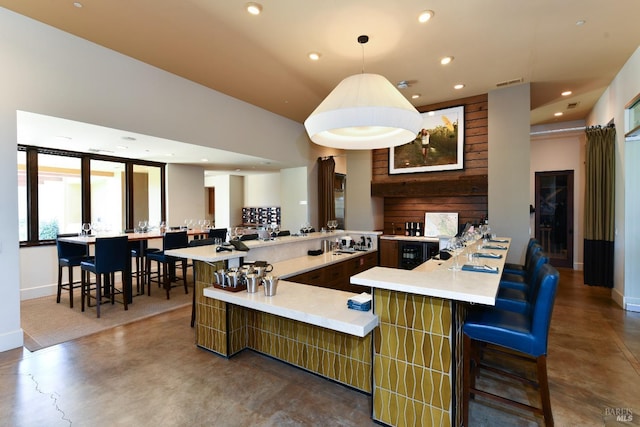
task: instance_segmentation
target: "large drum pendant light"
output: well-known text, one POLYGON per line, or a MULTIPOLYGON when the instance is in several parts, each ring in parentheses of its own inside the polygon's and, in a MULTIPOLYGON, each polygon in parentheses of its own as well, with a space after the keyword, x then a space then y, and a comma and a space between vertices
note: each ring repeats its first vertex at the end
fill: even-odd
MULTIPOLYGON (((305 120, 304 125, 312 141, 317 144, 338 149, 374 149, 392 147, 413 141, 422 125, 422 116, 411 104, 384 76, 363 73, 345 78, 305 120)), ((362 44, 368 42, 368 36, 360 36, 357 41, 362 44)))

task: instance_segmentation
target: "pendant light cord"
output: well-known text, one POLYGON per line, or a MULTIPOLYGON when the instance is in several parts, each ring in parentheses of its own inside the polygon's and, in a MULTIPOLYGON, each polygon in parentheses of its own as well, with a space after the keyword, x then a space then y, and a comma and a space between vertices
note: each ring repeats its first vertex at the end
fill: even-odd
POLYGON ((357 40, 361 45, 362 47, 362 74, 364 74, 364 45, 368 42, 369 38, 367 35, 360 35, 357 40))

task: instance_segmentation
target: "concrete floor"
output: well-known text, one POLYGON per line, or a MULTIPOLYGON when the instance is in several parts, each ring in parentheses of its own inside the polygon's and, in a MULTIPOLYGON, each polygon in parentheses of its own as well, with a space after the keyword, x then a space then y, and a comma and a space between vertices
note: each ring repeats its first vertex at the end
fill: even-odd
MULTIPOLYGON (((32 353, 21 348, 0 354, 0 426, 248 426, 371 426, 369 396, 250 351, 245 351, 228 360, 194 347, 194 331, 189 327, 190 307, 160 315, 32 353)), ((626 313, 611 301, 609 290, 581 285, 582 273, 563 269, 550 334, 548 364, 552 404, 556 426, 585 426, 640 425, 640 313, 626 313), (615 412, 631 415, 632 421, 616 421, 615 412)), ((520 425, 542 425, 541 419, 477 399, 471 403, 471 426, 520 425)), ((536 394, 523 392, 522 387, 485 377, 487 386, 511 391, 535 402, 536 394)))

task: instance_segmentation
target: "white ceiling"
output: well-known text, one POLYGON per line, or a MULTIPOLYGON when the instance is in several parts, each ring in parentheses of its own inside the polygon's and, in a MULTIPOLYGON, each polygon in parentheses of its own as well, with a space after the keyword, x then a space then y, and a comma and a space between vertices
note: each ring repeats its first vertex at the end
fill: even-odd
MULTIPOLYGON (((392 82, 409 81, 409 87, 400 91, 417 107, 489 92, 501 83, 516 80, 531 84, 531 125, 584 119, 615 75, 640 44, 636 21, 640 15, 640 0, 329 0, 264 0, 261 16, 251 16, 244 10, 245 0, 191 0, 169 1, 147 0, 80 0, 84 7, 76 8, 71 0, 0 0, 2 6, 283 116, 302 122, 332 89, 345 77, 363 71, 381 74, 392 82), (432 9, 436 14, 427 24, 418 24, 417 15, 425 9, 432 9), (355 41, 360 34, 369 35, 371 41, 363 47, 355 41), (306 57, 311 50, 321 53, 320 61, 312 62, 306 57), (440 65, 439 60, 449 54, 455 59, 447 66, 440 65), (568 98, 559 95, 564 90, 574 91, 568 98), (462 90, 453 90, 455 83, 466 84, 462 90), (410 99, 417 92, 421 98, 410 99)), ((195 164, 208 154, 181 147, 180 151, 195 164)))

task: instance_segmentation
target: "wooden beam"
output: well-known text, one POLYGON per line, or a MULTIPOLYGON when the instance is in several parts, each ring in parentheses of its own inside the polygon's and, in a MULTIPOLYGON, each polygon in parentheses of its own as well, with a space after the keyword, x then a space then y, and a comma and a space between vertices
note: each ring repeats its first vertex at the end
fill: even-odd
POLYGON ((379 182, 371 183, 371 195, 378 197, 422 197, 445 196, 475 196, 488 194, 488 175, 473 175, 471 176, 464 176, 454 179, 433 180, 423 181, 418 180, 399 182, 379 182))

